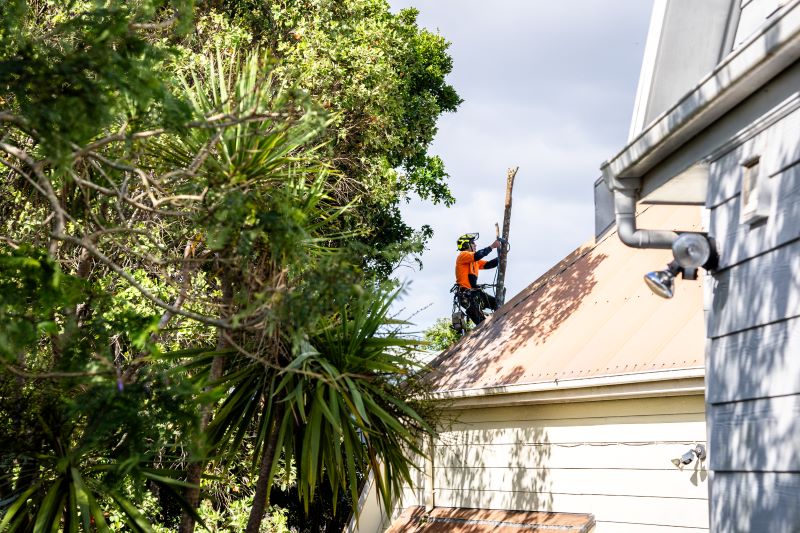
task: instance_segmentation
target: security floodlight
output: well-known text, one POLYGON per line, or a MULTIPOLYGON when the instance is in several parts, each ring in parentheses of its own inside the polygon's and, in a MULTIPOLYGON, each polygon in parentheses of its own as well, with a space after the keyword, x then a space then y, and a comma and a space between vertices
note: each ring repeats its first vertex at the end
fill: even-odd
POLYGON ((668 299, 672 298, 674 294, 674 281, 675 277, 680 271, 679 265, 674 261, 667 265, 667 269, 660 271, 655 271, 647 273, 644 277, 647 286, 658 296, 668 299))
POLYGON ((646 283, 653 293, 664 298, 669 299, 673 297, 674 293, 674 275, 666 269, 662 271, 655 271, 647 273, 644 277, 646 283))
POLYGON ((712 256, 712 246, 708 239, 705 235, 697 233, 682 233, 673 241, 672 246, 673 256, 680 266, 684 268, 698 268, 706 265, 712 256))
POLYGON ((702 233, 682 233, 672 242, 672 248, 674 260, 668 264, 666 270, 650 272, 644 276, 645 281, 650 289, 657 295, 668 299, 674 296, 674 279, 680 273, 684 279, 691 280, 697 279, 698 269, 702 267, 707 270, 712 270, 718 267, 718 258, 713 239, 702 233))

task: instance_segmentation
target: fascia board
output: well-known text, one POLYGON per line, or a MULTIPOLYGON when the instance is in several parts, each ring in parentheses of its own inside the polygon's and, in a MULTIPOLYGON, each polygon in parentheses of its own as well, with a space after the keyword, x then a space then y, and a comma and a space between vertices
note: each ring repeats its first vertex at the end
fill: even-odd
POLYGON ((459 409, 547 403, 589 401, 703 394, 705 387, 703 366, 685 369, 660 371, 585 378, 558 380, 536 383, 483 388, 436 391, 431 394, 431 399, 446 402, 448 409, 459 409))
POLYGON ((657 118, 638 136, 609 161, 601 166, 606 183, 611 187, 617 178, 635 178, 640 177, 690 139, 757 90, 800 57, 800 0, 795 0, 790 3, 757 33, 728 56, 707 76, 675 105, 657 118))

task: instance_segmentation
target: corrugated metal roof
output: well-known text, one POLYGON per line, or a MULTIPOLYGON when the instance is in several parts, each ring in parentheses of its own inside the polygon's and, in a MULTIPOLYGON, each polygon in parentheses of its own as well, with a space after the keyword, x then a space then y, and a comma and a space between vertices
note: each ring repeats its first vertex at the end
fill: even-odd
POLYGON ((586 533, 595 526, 595 517, 590 514, 496 510, 456 508, 435 508, 427 514, 423 507, 408 507, 386 532, 387 533, 505 533, 550 533, 554 531, 565 533, 586 533))
MULTIPOLYGON (((592 241, 580 247, 508 302, 489 319, 433 361, 431 377, 436 391, 458 390, 583 378, 701 367, 704 363, 704 340, 703 299, 701 281, 676 280, 675 296, 669 301, 654 295, 643 282, 643 275, 649 271, 663 269, 672 258, 671 250, 640 250, 625 246, 613 231, 597 242, 592 241)), ((650 206, 636 218, 640 228, 700 231, 700 208, 696 206, 650 206)), ((514 269, 513 254, 509 259, 509 268, 514 269)))

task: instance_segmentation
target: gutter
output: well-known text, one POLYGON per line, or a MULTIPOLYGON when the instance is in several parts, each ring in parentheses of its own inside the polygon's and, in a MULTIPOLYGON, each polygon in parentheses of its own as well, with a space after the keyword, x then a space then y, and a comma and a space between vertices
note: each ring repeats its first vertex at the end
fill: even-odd
POLYGON ((637 229, 635 222, 635 203, 642 186, 642 177, 681 146, 759 89, 771 79, 800 58, 800 0, 794 0, 785 6, 755 34, 727 57, 690 92, 656 119, 618 154, 601 165, 604 182, 614 194, 616 219, 620 238, 626 245, 641 248, 669 248, 677 233, 653 230, 637 229))
POLYGON ((592 401, 649 397, 676 396, 703 394, 705 389, 704 380, 704 366, 691 368, 663 370, 615 375, 568 379, 534 383, 480 388, 434 391, 431 396, 432 400, 449 401, 448 409, 495 407, 503 406, 565 402, 592 401))

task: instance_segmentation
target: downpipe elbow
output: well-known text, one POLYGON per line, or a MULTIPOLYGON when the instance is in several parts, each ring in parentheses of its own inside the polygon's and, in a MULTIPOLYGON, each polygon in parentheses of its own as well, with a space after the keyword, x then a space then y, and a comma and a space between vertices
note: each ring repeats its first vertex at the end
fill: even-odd
POLYGON ((677 238, 678 234, 672 231, 637 229, 636 224, 635 201, 635 190, 615 190, 614 194, 615 198, 615 215, 618 235, 621 241, 629 247, 640 248, 671 249, 673 241, 677 238))

